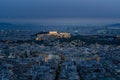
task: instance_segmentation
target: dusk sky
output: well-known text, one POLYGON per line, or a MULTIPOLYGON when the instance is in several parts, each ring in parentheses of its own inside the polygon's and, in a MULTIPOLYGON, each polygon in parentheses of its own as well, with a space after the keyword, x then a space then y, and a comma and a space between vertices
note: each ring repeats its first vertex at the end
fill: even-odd
POLYGON ((26 18, 30 19, 35 18, 39 19, 54 18, 120 18, 120 0, 0 0, 0 17, 1 19, 5 19, 10 18, 10 19, 17 18, 26 18))

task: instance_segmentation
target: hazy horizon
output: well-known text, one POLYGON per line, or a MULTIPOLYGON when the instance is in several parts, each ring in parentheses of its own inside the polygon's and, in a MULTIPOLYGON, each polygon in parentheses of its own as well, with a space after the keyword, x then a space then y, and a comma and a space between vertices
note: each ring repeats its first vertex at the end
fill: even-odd
POLYGON ((105 24, 111 24, 120 23, 120 19, 118 18, 110 19, 112 18, 107 19, 109 18, 104 19, 102 18, 72 18, 74 19, 70 18, 58 18, 60 19, 56 18, 57 19, 53 18, 55 19, 0 19, 0 23, 1 22, 5 23, 3 22, 11 23, 24 23, 39 24, 82 24, 80 25, 85 24, 93 24, 93 25, 97 24, 95 25, 99 24, 97 25, 102 24, 100 25, 105 24))
POLYGON ((83 25, 81 24, 90 25, 98 25, 111 24, 120 23, 120 9, 119 11, 120 4, 119 6, 120 0, 0 0, 0 22, 21 23, 30 24, 78 24, 83 25))

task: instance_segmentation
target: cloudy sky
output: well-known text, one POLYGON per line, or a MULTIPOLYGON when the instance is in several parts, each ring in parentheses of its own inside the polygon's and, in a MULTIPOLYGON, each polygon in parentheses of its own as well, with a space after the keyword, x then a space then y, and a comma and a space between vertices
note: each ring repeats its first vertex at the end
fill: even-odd
POLYGON ((11 18, 9 19, 18 18, 33 19, 33 18, 37 19, 60 18, 120 18, 120 0, 0 0, 0 19, 6 19, 11 18))

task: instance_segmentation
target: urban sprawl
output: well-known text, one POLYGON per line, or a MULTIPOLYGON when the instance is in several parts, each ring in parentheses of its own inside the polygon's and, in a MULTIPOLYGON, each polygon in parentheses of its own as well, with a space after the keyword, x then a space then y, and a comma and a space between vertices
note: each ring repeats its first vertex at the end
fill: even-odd
POLYGON ((78 35, 74 36, 71 34, 66 32, 62 32, 52 31, 35 33, 30 31, 21 31, 17 30, 11 31, 0 30, 0 80, 120 80, 120 37, 118 36, 104 36, 94 35, 89 36, 83 35, 85 36, 78 35))

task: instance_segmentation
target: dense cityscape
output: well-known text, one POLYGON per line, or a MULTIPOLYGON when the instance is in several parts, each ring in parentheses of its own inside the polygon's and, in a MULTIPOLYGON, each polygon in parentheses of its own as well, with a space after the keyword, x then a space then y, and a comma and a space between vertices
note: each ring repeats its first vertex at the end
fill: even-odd
POLYGON ((0 80, 120 80, 120 0, 0 0, 0 80))
POLYGON ((71 33, 55 31, 41 32, 37 33, 29 31, 24 31, 16 30, 12 31, 8 30, 1 30, 0 33, 0 80, 119 80, 120 78, 120 46, 119 41, 120 43, 120 37, 118 36, 106 36, 102 37, 98 35, 89 36, 73 35, 71 33))

